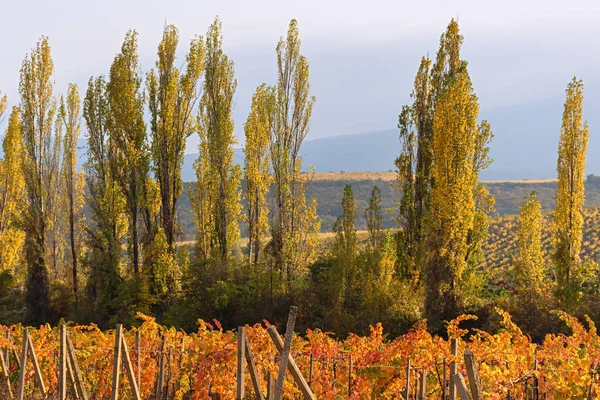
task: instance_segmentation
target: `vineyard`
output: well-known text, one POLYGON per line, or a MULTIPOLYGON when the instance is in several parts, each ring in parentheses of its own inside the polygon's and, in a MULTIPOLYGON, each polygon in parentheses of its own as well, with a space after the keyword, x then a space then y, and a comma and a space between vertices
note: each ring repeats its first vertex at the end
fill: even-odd
MULTIPOLYGON (((548 335, 541 346, 532 343, 511 320, 507 313, 497 310, 504 329, 493 335, 479 330, 469 331, 460 327, 461 322, 476 317, 462 316, 448 324, 449 341, 429 334, 424 320, 407 334, 392 340, 387 340, 381 325, 372 326, 371 334, 364 337, 351 335, 341 342, 325 332, 308 330, 305 335, 295 335, 291 347, 288 368, 293 362, 317 399, 404 398, 408 389, 409 398, 450 398, 450 368, 467 377, 463 356, 467 349, 475 355, 484 399, 566 398, 594 398, 600 394, 600 386, 594 386, 596 367, 600 358, 600 339, 592 322, 587 320, 587 328, 572 316, 563 313, 559 316, 573 332, 569 335, 548 335)), ((117 353, 115 337, 121 330, 101 331, 95 326, 67 326, 78 369, 69 362, 69 372, 78 371, 86 395, 68 383, 66 398, 114 399, 113 382, 120 379, 119 399, 137 398, 131 388, 136 386, 142 399, 236 399, 237 365, 243 376, 247 370, 243 358, 247 359, 252 380, 246 380, 242 390, 248 398, 271 398, 273 379, 277 374, 279 353, 268 330, 276 331, 266 322, 239 329, 247 335, 246 345, 250 351, 243 354, 238 365, 239 344, 236 332, 223 330, 217 321, 210 323, 198 320, 198 332, 188 334, 158 325, 153 318, 138 314, 142 325, 123 332, 124 348, 117 353), (113 363, 122 353, 124 368, 113 376, 113 363), (261 388, 260 396, 256 395, 254 384, 261 388), (130 376, 134 376, 135 384, 131 386, 130 376)), ((18 326, 0 327, 8 333, 0 339, 3 359, 8 365, 0 393, 7 399, 9 385, 13 396, 18 391, 14 389, 22 382, 24 398, 59 398, 61 343, 61 328, 47 326, 31 329, 18 326), (22 338, 29 335, 37 364, 22 357, 22 338), (20 360, 26 360, 23 377, 19 366, 20 360)), ((283 389, 284 398, 306 398, 293 375, 287 373, 283 389)))

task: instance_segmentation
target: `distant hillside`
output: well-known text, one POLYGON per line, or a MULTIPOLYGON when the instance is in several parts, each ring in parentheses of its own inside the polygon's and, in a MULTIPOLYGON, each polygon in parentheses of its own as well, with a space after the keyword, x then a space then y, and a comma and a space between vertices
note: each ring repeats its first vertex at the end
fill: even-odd
MULTIPOLYGON (((322 232, 330 232, 336 219, 341 213, 341 200, 344 186, 348 183, 352 185, 359 216, 356 221, 356 228, 361 230, 366 228, 364 213, 374 184, 380 188, 382 195, 382 210, 390 210, 385 215, 385 224, 388 228, 394 226, 393 218, 395 217, 398 198, 398 194, 393 185, 395 181, 395 173, 367 172, 347 172, 343 173, 331 173, 317 174, 307 189, 307 196, 316 198, 318 203, 318 214, 322 221, 322 232)), ((525 197, 532 191, 536 191, 544 211, 552 211, 555 206, 554 194, 556 189, 556 180, 520 180, 518 181, 496 181, 484 182, 491 194, 495 195, 496 203, 496 209, 494 217, 518 214, 520 205, 525 197)), ((185 186, 184 192, 179 203, 180 220, 184 237, 188 240, 194 237, 193 217, 187 191, 196 184, 188 182, 185 186)), ((600 177, 588 178, 586 185, 586 207, 600 206, 600 177)), ((242 232, 246 227, 242 226, 242 232)))

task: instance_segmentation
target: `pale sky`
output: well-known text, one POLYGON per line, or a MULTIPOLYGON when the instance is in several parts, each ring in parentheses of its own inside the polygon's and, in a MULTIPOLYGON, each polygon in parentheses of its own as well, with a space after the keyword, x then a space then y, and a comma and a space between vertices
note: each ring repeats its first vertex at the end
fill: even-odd
MULTIPOLYGON (((76 82, 83 94, 90 75, 106 74, 127 30, 134 27, 139 33, 139 45, 142 68, 145 72, 152 67, 165 22, 175 24, 180 30, 180 56, 187 50, 187 44, 194 35, 203 35, 216 15, 223 21, 224 49, 235 62, 238 85, 234 114, 237 134, 243 140, 242 125, 248 112, 253 90, 262 82, 273 83, 275 78, 275 46, 280 36, 285 35, 290 18, 298 19, 304 52, 311 65, 312 92, 317 98, 309 138, 395 128, 399 111, 408 98, 420 57, 428 53, 433 56, 437 49, 439 37, 452 17, 457 17, 464 37, 463 57, 467 60, 484 119, 486 110, 561 95, 573 74, 583 79, 587 86, 600 85, 600 1, 517 1, 513 0, 495 1, 383 1, 327 0, 179 1, 132 0, 86 1, 21 1, 1 0, 0 45, 0 90, 9 96, 9 104, 18 104, 19 65, 41 35, 49 36, 55 65, 56 92, 63 92, 69 82, 76 82)), ((196 140, 190 140, 188 152, 195 152, 196 140)))

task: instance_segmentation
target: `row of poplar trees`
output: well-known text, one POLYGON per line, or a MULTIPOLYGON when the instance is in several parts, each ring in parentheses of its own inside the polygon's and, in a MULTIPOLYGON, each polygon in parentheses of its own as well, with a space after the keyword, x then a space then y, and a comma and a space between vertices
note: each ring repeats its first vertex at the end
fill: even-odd
MULTIPOLYGON (((418 70, 411 95, 412 104, 404 106, 399 117, 401 152, 396 162, 401 193, 398 223, 401 228, 397 236, 398 272, 415 289, 424 291, 424 310, 430 324, 437 329, 460 313, 473 311, 481 297, 485 260, 481 247, 487 236, 488 216, 494 209, 494 199, 479 181, 479 173, 490 165, 489 144, 493 136, 488 121, 478 122, 479 106, 467 69, 467 62, 461 58, 462 36, 456 21, 452 19, 441 39, 435 61, 423 56, 418 70)), ((542 213, 541 206, 534 193, 525 199, 521 209, 518 232, 519 251, 515 258, 515 289, 518 303, 529 310, 554 291, 560 307, 573 309, 587 284, 596 280, 597 268, 593 262, 581 260, 580 253, 582 241, 585 165, 588 137, 588 128, 582 117, 583 83, 574 78, 567 88, 558 154, 558 184, 552 225, 553 243, 550 266, 546 262, 542 241, 542 213)))
MULTIPOLYGON (((39 324, 73 312, 85 301, 91 319, 102 325, 130 320, 135 310, 159 313, 172 305, 181 289, 183 269, 189 263, 185 247, 176 246, 180 231, 176 206, 183 190, 181 171, 187 138, 196 132, 200 137, 199 155, 195 165, 198 182, 191 196, 197 230, 197 259, 211 265, 213 273, 223 280, 232 272, 232 250, 240 238, 239 221, 246 220, 249 228, 247 264, 254 265, 272 263, 288 283, 310 262, 320 227, 316 214, 316 202, 306 202, 305 187, 310 175, 303 172, 299 149, 308 131, 314 98, 310 94, 308 61, 301 54, 297 21, 291 20, 288 33, 277 45, 277 83, 258 86, 244 130, 246 135, 246 160, 243 168, 234 162, 234 125, 232 113, 236 84, 234 64, 223 51, 221 23, 217 17, 205 36, 192 38, 184 62, 176 61, 180 35, 174 26, 165 26, 154 68, 143 74, 139 61, 137 32, 129 31, 106 76, 91 77, 82 100, 76 85, 70 83, 66 96, 54 95, 54 66, 48 39, 43 36, 22 64, 19 87, 20 103, 12 109, 3 143, 4 157, 0 165, 0 264, 3 269, 21 274, 25 283, 26 321, 39 324), (87 157, 82 171, 77 168, 77 148, 82 129, 87 139, 87 157), (53 308, 51 290, 64 290, 69 304, 59 311, 53 308), (266 195, 272 183, 276 201, 269 207, 266 195), (242 175, 246 184, 242 194, 242 175)), ((0 114, 7 109, 7 98, 0 101, 0 114)))

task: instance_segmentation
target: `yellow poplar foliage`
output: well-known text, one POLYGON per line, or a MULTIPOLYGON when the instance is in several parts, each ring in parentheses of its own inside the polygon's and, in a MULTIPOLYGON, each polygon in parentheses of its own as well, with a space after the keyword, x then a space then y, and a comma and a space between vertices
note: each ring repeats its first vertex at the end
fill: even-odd
POLYGON ((557 166, 558 180, 556 196, 556 205, 553 222, 553 232, 554 252, 553 257, 557 280, 559 287, 563 288, 572 282, 577 281, 577 270, 581 263, 580 254, 582 239, 584 191, 586 154, 589 134, 587 123, 583 121, 583 82, 574 78, 567 86, 559 145, 557 166))
POLYGON ((196 194, 193 198, 197 218, 196 225, 199 230, 199 247, 205 253, 213 253, 223 266, 227 266, 229 257, 234 245, 240 236, 238 221, 241 215, 240 193, 241 167, 234 163, 234 146, 236 141, 232 116, 233 98, 237 84, 234 75, 234 64, 224 53, 222 47, 222 25, 218 17, 209 28, 206 39, 206 53, 204 90, 200 103, 200 109, 198 118, 200 134, 199 156, 196 165, 198 181, 196 188, 196 194))
POLYGON ((245 162, 244 177, 246 185, 245 197, 247 206, 248 228, 248 245, 250 262, 257 263, 264 239, 268 232, 268 214, 267 195, 271 184, 269 149, 272 120, 275 103, 275 94, 273 88, 263 84, 257 88, 252 100, 251 111, 244 126, 245 138, 245 162))
POLYGON ((204 40, 200 37, 194 37, 190 43, 190 49, 185 60, 185 68, 179 69, 176 65, 176 53, 179 41, 179 34, 176 26, 170 25, 164 28, 163 37, 158 48, 158 58, 155 68, 148 75, 147 82, 152 138, 151 153, 155 175, 159 185, 161 206, 160 211, 160 221, 169 245, 169 251, 173 254, 177 228, 177 202, 183 190, 183 183, 181 179, 181 171, 187 139, 196 129, 196 123, 193 113, 199 96, 198 83, 204 69, 204 40))
POLYGON ((22 165, 23 150, 22 141, 22 130, 18 107, 13 107, 2 144, 4 159, 0 161, 0 270, 13 269, 21 257, 21 252, 24 241, 24 233, 19 226, 19 217, 23 210, 24 192, 24 181, 22 165))
POLYGON ((525 200, 521 206, 517 231, 518 249, 518 254, 515 266, 516 284, 520 292, 525 292, 530 293, 534 296, 541 296, 545 293, 546 285, 544 277, 545 265, 544 255, 542 245, 542 207, 534 192, 529 196, 525 200))

